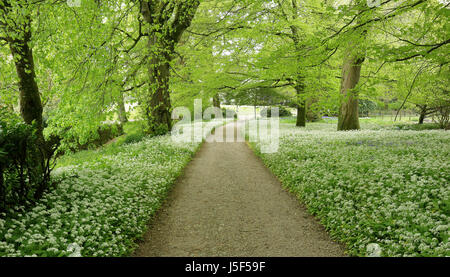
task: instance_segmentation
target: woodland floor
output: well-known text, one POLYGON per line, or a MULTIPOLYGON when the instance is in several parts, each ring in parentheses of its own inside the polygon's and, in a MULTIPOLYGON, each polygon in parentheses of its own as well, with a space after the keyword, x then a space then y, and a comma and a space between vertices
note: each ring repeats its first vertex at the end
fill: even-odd
MULTIPOLYGON (((244 142, 220 143, 214 142, 204 144, 175 185, 166 202, 152 221, 149 230, 133 256, 293 256, 345 256, 343 246, 331 240, 322 226, 307 211, 295 197, 283 189, 281 184, 244 142)), ((224 133, 233 129, 237 130, 235 122, 222 127, 224 133)), ((221 134, 219 129, 214 135, 221 134)))

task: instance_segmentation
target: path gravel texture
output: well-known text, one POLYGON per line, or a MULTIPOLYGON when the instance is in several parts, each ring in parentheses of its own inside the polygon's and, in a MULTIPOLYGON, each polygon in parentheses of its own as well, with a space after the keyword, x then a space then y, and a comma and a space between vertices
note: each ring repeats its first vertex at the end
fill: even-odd
MULTIPOLYGON (((304 206, 292 195, 283 189, 281 184, 252 151, 245 142, 206 142, 201 148, 175 185, 166 202, 152 221, 148 232, 133 256, 156 257, 187 256, 191 257, 214 256, 237 257, 241 256, 258 257, 279 256, 283 257, 296 256, 344 256, 344 248, 340 244, 333 242, 318 221, 308 213, 304 206)), ((218 136, 237 130, 236 122, 217 129, 214 135, 218 136)))

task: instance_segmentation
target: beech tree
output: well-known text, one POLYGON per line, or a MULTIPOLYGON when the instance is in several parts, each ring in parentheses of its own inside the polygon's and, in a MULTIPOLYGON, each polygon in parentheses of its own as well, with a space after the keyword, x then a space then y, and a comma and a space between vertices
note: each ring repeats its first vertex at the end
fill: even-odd
MULTIPOLYGON (((344 51, 344 60, 342 69, 340 93, 342 98, 339 111, 338 124, 338 130, 355 130, 360 129, 359 118, 359 110, 357 86, 360 79, 362 65, 365 59, 365 52, 363 48, 364 42, 367 35, 367 29, 363 28, 360 28, 353 31, 354 32, 348 41, 344 51)), ((356 14, 352 19, 356 19, 356 24, 360 24, 362 20, 362 14, 364 10, 364 3, 367 1, 360 1, 355 4, 356 14)))
POLYGON ((339 12, 345 20, 341 27, 336 30, 328 39, 337 38, 339 45, 344 46, 344 62, 342 67, 341 86, 340 92, 342 96, 339 115, 338 130, 352 130, 359 129, 359 122, 358 101, 360 86, 359 82, 361 75, 363 62, 369 57, 373 60, 379 61, 381 65, 376 69, 373 75, 379 73, 383 66, 388 63, 395 63, 409 61, 415 59, 437 59, 440 64, 447 62, 442 54, 446 51, 442 49, 449 43, 448 34, 442 26, 448 5, 437 1, 413 0, 397 1, 381 1, 376 5, 368 5, 372 2, 362 1, 354 1, 348 5, 344 5, 339 12), (427 34, 422 32, 416 30, 427 30, 427 34), (410 25, 421 28, 411 28, 410 25), (437 30, 431 34, 430 30, 437 30))
POLYGON ((149 92, 142 101, 144 112, 148 126, 148 132, 155 134, 163 134, 170 130, 172 126, 171 119, 171 107, 169 85, 171 62, 174 56, 175 47, 179 42, 185 30, 189 27, 199 5, 201 1, 195 0, 180 1, 174 0, 169 1, 155 0, 143 0, 139 1, 142 18, 146 24, 148 35, 148 50, 149 54, 148 71, 149 92))
POLYGON ((1 39, 7 43, 12 55, 17 73, 20 97, 20 112, 23 119, 27 124, 31 124, 35 122, 37 130, 37 135, 42 144, 42 148, 45 149, 44 145, 43 128, 43 120, 42 115, 43 109, 38 86, 36 79, 33 51, 31 44, 32 34, 32 18, 34 10, 34 5, 29 1, 3 0, 0 3, 0 26, 3 33, 1 39))

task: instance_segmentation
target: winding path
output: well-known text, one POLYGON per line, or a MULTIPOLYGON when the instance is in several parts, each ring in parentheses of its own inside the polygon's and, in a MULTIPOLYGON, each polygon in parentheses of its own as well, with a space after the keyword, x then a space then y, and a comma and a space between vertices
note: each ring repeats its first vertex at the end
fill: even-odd
MULTIPOLYGON (((306 210, 295 197, 283 190, 281 184, 244 142, 222 143, 213 142, 204 144, 175 185, 167 200, 152 222, 150 228, 143 241, 133 256, 229 256, 233 257, 244 256, 344 256, 344 248, 331 240, 321 225, 306 210)), ((236 130, 235 122, 222 127, 225 131, 236 130)), ((221 134, 220 130, 214 135, 221 134)))

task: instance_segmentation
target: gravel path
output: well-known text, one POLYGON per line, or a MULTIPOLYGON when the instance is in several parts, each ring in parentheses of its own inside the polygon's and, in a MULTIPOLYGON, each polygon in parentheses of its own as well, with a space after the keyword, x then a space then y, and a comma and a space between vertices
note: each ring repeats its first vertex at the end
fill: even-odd
MULTIPOLYGON (((233 257, 246 256, 344 256, 344 248, 331 240, 323 228, 306 210, 295 197, 283 190, 281 185, 275 177, 254 154, 245 142, 215 143, 205 143, 185 170, 184 174, 177 182, 169 197, 152 222, 149 231, 133 256, 229 256, 233 257)), ((235 128, 235 123, 223 127, 225 133, 235 128)), ((218 129, 215 135, 219 135, 222 131, 218 129)))

